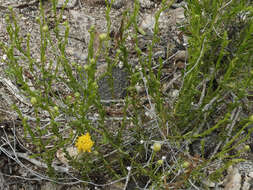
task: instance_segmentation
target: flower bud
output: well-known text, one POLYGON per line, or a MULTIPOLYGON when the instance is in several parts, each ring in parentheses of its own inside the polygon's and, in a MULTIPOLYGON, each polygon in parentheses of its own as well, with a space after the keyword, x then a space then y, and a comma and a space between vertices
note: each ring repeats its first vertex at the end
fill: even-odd
POLYGON ((94 27, 96 26, 92 25, 89 30, 89 32, 91 32, 96 28, 94 27))
POLYGON ((48 31, 48 26, 46 25, 45 24, 42 28, 43 31, 46 32, 48 31))
POLYGON ((118 48, 116 51, 117 54, 120 54, 121 52, 120 48, 119 50, 118 48))
POLYGON ((35 105, 37 103, 37 99, 34 97, 32 97, 31 100, 30 100, 33 105, 35 105))
POLYGON ((190 165, 191 164, 187 161, 185 161, 184 163, 183 161, 182 167, 184 168, 188 168, 190 165))
POLYGON ((80 96, 80 93, 78 92, 77 92, 73 95, 77 98, 81 97, 80 96))
POLYGON ((90 62, 92 65, 95 64, 95 59, 93 58, 89 60, 91 61, 90 62))
POLYGON ((67 21, 66 21, 62 24, 66 27, 69 27, 69 25, 67 21))
POLYGON ((37 23, 38 22, 39 24, 40 20, 40 17, 37 16, 35 19, 37 23))
POLYGON ((93 81, 92 86, 95 90, 96 88, 97 90, 98 86, 96 82, 94 82, 93 81))
POLYGON ((245 151, 249 151, 250 150, 250 146, 249 145, 245 145, 244 148, 245 151))
POLYGON ((249 118, 249 121, 253 122, 253 116, 252 114, 249 118))
POLYGON ((80 65, 77 67, 78 71, 82 71, 82 66, 80 65))
POLYGON ((5 61, 7 59, 7 55, 5 53, 2 57, 3 60, 5 61))
POLYGON ((76 62, 72 62, 71 64, 74 68, 76 66, 76 62))
POLYGON ((121 70, 124 66, 124 64, 121 60, 118 65, 121 70))
POLYGON ((10 20, 10 18, 8 14, 5 18, 8 23, 10 20))
POLYGON ((163 164, 163 160, 161 159, 156 162, 160 165, 162 165, 163 164))
POLYGON ((58 112, 59 110, 60 109, 56 106, 53 107, 55 108, 53 108, 55 112, 58 112))
POLYGON ((89 64, 85 64, 84 66, 84 70, 87 71, 91 68, 90 67, 89 64))
POLYGON ((99 35, 99 39, 100 41, 104 41, 107 37, 107 34, 105 33, 103 33, 99 35))
POLYGON ((155 152, 157 152, 161 150, 161 143, 157 142, 156 141, 153 145, 153 147, 152 147, 155 152))
POLYGON ((72 98, 69 94, 66 98, 66 99, 69 103, 72 99, 72 98))
POLYGON ((13 7, 12 6, 8 6, 9 11, 13 11, 13 7))

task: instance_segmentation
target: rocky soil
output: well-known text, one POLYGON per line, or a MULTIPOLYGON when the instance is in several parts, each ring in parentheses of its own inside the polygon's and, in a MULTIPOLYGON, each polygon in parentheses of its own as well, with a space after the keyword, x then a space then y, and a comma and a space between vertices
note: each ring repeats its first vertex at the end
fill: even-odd
MULTIPOLYGON (((155 48, 153 59, 157 59, 161 57, 165 60, 167 65, 163 70, 164 81, 163 86, 163 92, 168 93, 172 99, 176 97, 178 92, 177 86, 180 83, 181 71, 184 67, 187 60, 187 37, 181 33, 180 28, 184 23, 184 1, 178 0, 173 4, 171 8, 163 12, 159 20, 160 24, 160 35, 161 41, 155 48)), ((63 20, 70 22, 70 28, 69 43, 66 50, 67 56, 71 61, 84 64, 87 60, 88 50, 88 44, 90 36, 88 31, 91 26, 95 26, 98 35, 106 31, 106 21, 105 17, 106 3, 102 0, 69 0, 68 4, 64 11, 63 20)), ((44 190, 63 189, 69 189, 73 190, 84 189, 79 183, 55 184, 51 182, 43 175, 34 175, 41 170, 37 164, 29 159, 25 159, 26 155, 20 153, 15 155, 13 151, 5 152, 0 148, 0 190, 17 189, 26 189, 32 190, 40 189, 44 190)), ((17 86, 14 81, 7 79, 4 72, 6 65, 0 60, 0 141, 0 146, 5 147, 8 138, 16 139, 12 137, 19 134, 19 127, 21 124, 16 114, 11 111, 11 105, 15 103, 29 116, 31 111, 29 102, 21 95, 17 86)), ((40 45, 40 30, 36 18, 39 14, 39 0, 0 0, 0 40, 8 44, 8 36, 6 30, 6 25, 5 16, 9 13, 8 6, 12 6, 17 17, 23 35, 31 33, 31 51, 34 57, 39 59, 40 45)), ((144 52, 151 40, 154 24, 154 14, 160 7, 159 1, 145 0, 140 0, 141 12, 139 23, 140 28, 144 30, 146 35, 140 35, 140 47, 144 52)), ((99 83, 99 93, 103 100, 116 99, 122 99, 125 95, 125 89, 128 84, 126 71, 119 63, 118 67, 114 68, 112 74, 114 82, 114 95, 109 89, 108 78, 102 78, 99 83)), ((252 163, 249 161, 247 166, 241 165, 236 168, 231 168, 231 176, 227 178, 226 183, 223 187, 228 190, 230 184, 235 183, 244 190, 250 189, 250 181, 253 180, 253 170, 252 163), (241 169, 245 166, 247 169, 241 169)), ((133 8, 133 0, 115 0, 110 14, 112 23, 111 32, 112 37, 117 33, 121 23, 123 10, 133 8)), ((43 5, 49 25, 52 29, 54 24, 50 13, 51 1, 44 0, 43 5)), ((105 60, 101 57, 98 64, 96 76, 99 77, 105 72, 106 68, 105 60)), ((125 188, 123 183, 117 183, 100 189, 116 190, 125 188)), ((138 61, 134 55, 130 55, 130 61, 133 66, 138 66, 138 61)), ((63 6, 64 0, 59 0, 58 5, 59 10, 63 6)), ((214 188, 214 184, 210 182, 206 182, 210 188, 214 188)), ((6 59, 0 48, 0 58, 6 59)), ((128 188, 129 190, 134 188, 130 183, 128 188)), ((23 142, 16 142, 21 146, 23 142)), ((113 40, 109 43, 116 44, 113 40)), ((62 23, 62 31, 65 29, 62 23)))

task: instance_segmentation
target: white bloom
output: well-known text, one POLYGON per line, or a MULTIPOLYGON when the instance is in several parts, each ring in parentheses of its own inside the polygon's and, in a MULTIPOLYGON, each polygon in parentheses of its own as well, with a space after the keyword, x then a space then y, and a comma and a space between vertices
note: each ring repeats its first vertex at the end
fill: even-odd
POLYGON ((2 58, 4 60, 8 59, 7 58, 7 55, 5 53, 2 58))
POLYGON ((131 166, 129 166, 126 168, 129 172, 131 170, 131 166))

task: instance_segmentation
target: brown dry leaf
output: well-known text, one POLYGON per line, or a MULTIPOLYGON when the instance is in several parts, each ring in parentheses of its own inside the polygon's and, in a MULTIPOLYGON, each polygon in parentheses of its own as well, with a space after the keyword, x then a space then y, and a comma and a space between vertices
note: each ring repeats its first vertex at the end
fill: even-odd
POLYGON ((93 43, 94 55, 96 55, 98 53, 100 41, 99 38, 100 33, 96 30, 94 32, 94 39, 93 43))
POLYGON ((179 50, 175 56, 175 60, 179 61, 179 60, 183 61, 187 60, 188 54, 187 56, 187 51, 183 50, 180 50, 180 52, 179 50))
POLYGON ((124 29, 124 17, 123 19, 122 17, 121 22, 119 29, 114 36, 115 42, 116 40, 115 47, 116 48, 118 48, 120 42, 122 41, 124 29))
POLYGON ((185 67, 185 62, 184 62, 180 60, 176 62, 176 67, 179 69, 184 69, 185 67))

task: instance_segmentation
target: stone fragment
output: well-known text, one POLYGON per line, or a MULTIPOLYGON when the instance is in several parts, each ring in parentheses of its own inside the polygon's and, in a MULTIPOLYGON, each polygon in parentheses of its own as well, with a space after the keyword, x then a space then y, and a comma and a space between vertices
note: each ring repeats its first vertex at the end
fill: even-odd
MULTIPOLYGON (((101 99, 105 100, 112 99, 119 99, 124 97, 126 93, 126 90, 128 82, 127 77, 128 79, 128 74, 126 70, 127 69, 116 67, 115 66, 112 70, 112 74, 111 75, 113 84, 113 88, 111 88, 111 83, 110 85, 111 79, 110 81, 110 76, 107 75, 103 76, 101 72, 99 73, 100 74, 96 73, 96 77, 99 78, 98 85, 98 91, 101 98, 101 99)), ((106 64, 104 64, 99 67, 103 68, 102 70, 106 71, 106 66, 102 66, 106 64)), ((100 70, 102 69, 97 69, 100 70)))
POLYGON ((174 99, 178 97, 179 95, 179 90, 175 89, 173 91, 172 89, 171 97, 174 99))
POLYGON ((184 50, 180 50, 180 52, 179 50, 175 56, 175 60, 179 60, 183 61, 187 60, 187 52, 184 50))
POLYGON ((76 38, 82 40, 83 38, 88 45, 90 37, 89 31, 90 27, 94 25, 95 25, 95 19, 92 17, 79 11, 74 10, 70 10, 71 19, 70 22, 72 25, 72 27, 70 29, 70 36, 72 36, 76 38))
POLYGON ((231 166, 228 169, 227 174, 228 172, 228 174, 225 179, 226 182, 224 190, 239 190, 241 187, 241 182, 242 178, 240 173, 239 172, 238 168, 231 166))
POLYGON ((181 7, 185 6, 188 4, 186 2, 182 1, 179 2, 178 1, 174 2, 171 6, 171 8, 175 9, 181 7))
POLYGON ((175 21, 175 22, 180 24, 183 23, 184 19, 185 21, 184 8, 182 7, 178 7, 180 8, 177 8, 173 10, 170 11, 171 16, 173 21, 175 21))
MULTIPOLYGON (((67 3, 65 8, 71 8, 75 7, 76 3, 77 5, 77 0, 69 0, 68 3, 67 3)), ((67 0, 58 0, 57 8, 62 8, 64 5, 66 1, 67 0)))
POLYGON ((106 190, 120 190, 124 189, 125 184, 121 182, 116 182, 118 183, 114 183, 108 186, 106 190))
POLYGON ((170 22, 168 14, 167 14, 164 12, 163 11, 160 15, 159 20, 158 18, 159 25, 159 29, 161 30, 165 30, 169 27, 167 26, 170 25, 170 22))
MULTIPOLYGON (((56 156, 61 162, 62 163, 66 165, 67 167, 68 165, 68 161, 69 163, 68 159, 67 159, 65 154, 62 149, 59 149, 56 154, 56 156)), ((76 148, 74 147, 67 147, 66 150, 68 153, 70 157, 74 157, 78 155, 78 152, 76 148)))
POLYGON ((193 155, 200 155, 206 157, 204 158, 209 158, 213 152, 219 141, 219 139, 217 137, 218 134, 214 132, 209 135, 206 136, 201 139, 196 140, 192 142, 189 146, 190 150, 190 154, 193 155), (201 141, 204 140, 205 142, 204 151, 204 155, 202 155, 202 146, 201 141))
POLYGON ((147 15, 144 15, 143 19, 139 27, 146 33, 149 34, 153 34, 153 31, 155 23, 155 19, 154 15, 150 14, 145 14, 147 15))
POLYGON ((252 178, 246 175, 244 178, 244 182, 242 186, 241 190, 250 190, 251 183, 250 185, 252 178))
POLYGON ((41 190, 60 190, 62 187, 62 185, 58 185, 51 182, 46 182, 42 185, 41 186, 41 190))
POLYGON ((154 3, 149 0, 139 0, 139 1, 141 8, 148 9, 152 8, 154 5, 154 3))
MULTIPOLYGON (((113 4, 112 5, 113 8, 115 9, 119 9, 123 7, 125 5, 126 1, 124 0, 114 0, 113 4)), ((109 1, 110 1, 111 0, 109 0, 109 1)))
POLYGON ((73 57, 82 61, 85 61, 86 60, 88 56, 87 53, 84 53, 79 49, 72 47, 66 47, 66 53, 73 57))
POLYGON ((203 179, 205 180, 202 180, 202 183, 208 187, 210 188, 214 188, 215 187, 215 183, 207 179, 203 179))
POLYGON ((248 176, 253 179, 253 172, 249 172, 248 176))

